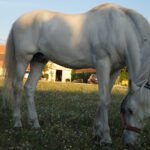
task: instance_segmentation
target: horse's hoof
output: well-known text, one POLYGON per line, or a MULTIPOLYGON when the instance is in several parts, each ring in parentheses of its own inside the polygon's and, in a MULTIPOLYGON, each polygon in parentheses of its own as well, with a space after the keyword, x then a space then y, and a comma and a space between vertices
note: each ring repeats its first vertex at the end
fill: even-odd
POLYGON ((35 129, 39 129, 40 127, 40 125, 38 121, 36 120, 37 121, 29 119, 28 123, 31 127, 35 129))
POLYGON ((112 140, 110 139, 101 139, 100 141, 100 145, 111 145, 112 144, 112 140))
POLYGON ((39 129, 40 127, 40 125, 38 124, 34 124, 32 127, 35 129, 39 129))
POLYGON ((112 142, 111 138, 106 138, 108 139, 104 138, 101 138, 100 136, 96 136, 93 138, 94 144, 99 145, 111 145, 112 143, 112 142))
POLYGON ((99 145, 100 143, 101 138, 98 136, 94 136, 92 139, 92 141, 95 143, 93 144, 99 145))
POLYGON ((21 121, 19 121, 14 124, 14 128, 22 128, 22 125, 21 121))

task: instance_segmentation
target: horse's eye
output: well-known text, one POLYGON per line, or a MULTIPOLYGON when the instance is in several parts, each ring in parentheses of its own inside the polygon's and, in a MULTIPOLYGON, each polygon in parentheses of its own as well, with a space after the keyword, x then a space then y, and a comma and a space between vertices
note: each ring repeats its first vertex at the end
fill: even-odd
POLYGON ((129 114, 131 114, 132 116, 133 112, 129 107, 128 110, 129 114))

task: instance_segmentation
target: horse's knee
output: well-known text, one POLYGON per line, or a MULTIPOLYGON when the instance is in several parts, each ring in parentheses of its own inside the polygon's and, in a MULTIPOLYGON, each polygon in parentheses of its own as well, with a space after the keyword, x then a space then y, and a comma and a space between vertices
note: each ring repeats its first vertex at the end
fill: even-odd
POLYGON ((109 105, 109 102, 101 102, 100 106, 101 110, 103 108, 104 109, 108 109, 109 105))
POLYGON ((21 93, 22 91, 22 83, 16 80, 12 83, 13 88, 15 93, 21 93))
POLYGON ((34 93, 35 89, 29 84, 26 83, 24 87, 25 91, 27 94, 32 93, 34 93))

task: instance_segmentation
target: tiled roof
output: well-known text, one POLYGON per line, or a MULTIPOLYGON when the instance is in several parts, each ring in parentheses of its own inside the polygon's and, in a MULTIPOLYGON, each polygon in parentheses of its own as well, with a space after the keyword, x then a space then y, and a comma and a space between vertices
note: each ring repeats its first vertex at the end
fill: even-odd
POLYGON ((0 45, 0 54, 4 54, 5 52, 5 45, 0 45))
POLYGON ((96 69, 94 69, 88 68, 90 69, 79 69, 75 70, 75 73, 95 73, 96 71, 96 69))
POLYGON ((3 66, 4 57, 5 51, 5 45, 0 45, 0 68, 4 67, 3 66))

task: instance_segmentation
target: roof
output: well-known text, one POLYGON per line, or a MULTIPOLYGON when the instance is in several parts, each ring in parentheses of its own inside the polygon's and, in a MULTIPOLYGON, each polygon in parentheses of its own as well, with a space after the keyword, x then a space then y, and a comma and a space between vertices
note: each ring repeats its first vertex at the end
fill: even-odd
POLYGON ((96 71, 96 69, 88 68, 90 69, 79 69, 75 70, 75 73, 95 73, 96 71))
POLYGON ((5 54, 4 56, 5 52, 5 45, 0 45, 0 69, 3 65, 4 59, 5 54))
POLYGON ((1 45, 0 43, 0 54, 4 54, 5 52, 5 45, 1 45))

